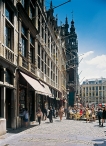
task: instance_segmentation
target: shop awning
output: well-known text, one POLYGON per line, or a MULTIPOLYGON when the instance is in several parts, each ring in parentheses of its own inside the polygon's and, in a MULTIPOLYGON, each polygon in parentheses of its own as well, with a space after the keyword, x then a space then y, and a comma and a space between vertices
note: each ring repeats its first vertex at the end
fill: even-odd
POLYGON ((54 98, 52 95, 51 91, 50 90, 49 86, 44 83, 40 81, 40 82, 43 86, 45 90, 45 92, 49 97, 54 98))
POLYGON ((46 95, 45 88, 36 80, 21 72, 20 71, 21 74, 25 79, 34 89, 35 90, 40 94, 46 95))

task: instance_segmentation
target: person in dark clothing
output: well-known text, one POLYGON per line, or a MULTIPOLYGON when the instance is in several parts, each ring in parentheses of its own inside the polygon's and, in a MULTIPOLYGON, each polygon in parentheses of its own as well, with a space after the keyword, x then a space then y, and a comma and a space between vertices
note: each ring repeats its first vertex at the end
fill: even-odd
POLYGON ((102 128, 103 126, 104 121, 105 123, 106 115, 106 107, 103 108, 102 119, 102 128))
POLYGON ((99 127, 101 125, 102 113, 102 109, 98 109, 98 113, 97 114, 99 122, 99 127))
POLYGON ((38 108, 37 116, 39 124, 40 125, 41 124, 42 112, 40 108, 38 108))
POLYGON ((53 116, 52 118, 53 114, 53 111, 51 106, 50 108, 49 115, 48 115, 50 123, 54 122, 53 121, 53 116))
POLYGON ((46 107, 44 107, 43 114, 43 119, 46 120, 47 116, 47 111, 46 107))
POLYGON ((54 106, 53 109, 53 117, 56 118, 56 111, 54 106))

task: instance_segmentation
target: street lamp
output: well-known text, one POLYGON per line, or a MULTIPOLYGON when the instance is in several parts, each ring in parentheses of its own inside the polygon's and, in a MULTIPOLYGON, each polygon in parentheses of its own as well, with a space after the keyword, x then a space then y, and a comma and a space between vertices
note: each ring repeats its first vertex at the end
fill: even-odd
POLYGON ((69 102, 69 91, 71 90, 68 89, 66 90, 67 94, 67 119, 69 119, 69 114, 68 110, 69 102))

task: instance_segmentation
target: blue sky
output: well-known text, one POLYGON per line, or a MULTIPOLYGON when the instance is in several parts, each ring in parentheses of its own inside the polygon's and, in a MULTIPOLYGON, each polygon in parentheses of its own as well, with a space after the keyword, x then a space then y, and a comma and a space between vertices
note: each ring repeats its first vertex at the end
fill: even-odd
MULTIPOLYGON (((105 77, 106 79, 106 0, 70 0, 72 1, 64 5, 55 9, 54 12, 54 17, 57 13, 58 15, 58 24, 60 24, 61 20, 64 25, 66 15, 68 18, 69 25, 70 25, 72 18, 72 13, 71 13, 73 10, 73 19, 75 23, 76 32, 78 37, 78 43, 79 55, 84 53, 84 55, 80 57, 79 56, 79 61, 82 57, 83 58, 80 64, 79 65, 79 73, 81 72, 80 77, 79 75, 80 81, 84 78, 85 81, 85 79, 96 78, 105 77)), ((69 0, 52 0, 53 6, 57 6, 69 0)), ((48 9, 49 4, 51 0, 45 0, 47 8, 48 9)))

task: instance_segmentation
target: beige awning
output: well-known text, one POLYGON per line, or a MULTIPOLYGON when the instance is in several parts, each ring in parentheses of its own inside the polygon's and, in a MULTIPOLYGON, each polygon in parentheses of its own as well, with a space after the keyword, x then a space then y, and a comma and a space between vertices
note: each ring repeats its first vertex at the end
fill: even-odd
POLYGON ((47 95, 48 96, 52 98, 54 98, 52 95, 51 91, 50 90, 49 86, 44 83, 40 81, 40 82, 43 86, 45 90, 45 92, 47 95))
POLYGON ((21 74, 25 79, 34 89, 35 90, 40 94, 46 95, 45 89, 37 80, 32 78, 25 74, 21 72, 20 71, 21 74))

